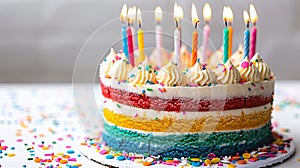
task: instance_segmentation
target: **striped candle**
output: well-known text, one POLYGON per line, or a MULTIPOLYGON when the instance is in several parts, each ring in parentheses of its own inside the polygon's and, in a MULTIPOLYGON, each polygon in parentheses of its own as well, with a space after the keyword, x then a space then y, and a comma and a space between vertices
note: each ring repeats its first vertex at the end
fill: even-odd
POLYGON ((228 59, 228 49, 229 45, 228 47, 229 35, 229 31, 227 26, 226 26, 223 31, 223 56, 224 54, 223 59, 223 63, 226 63, 228 59))
POLYGON ((127 58, 129 59, 128 49, 127 36, 126 27, 124 24, 122 27, 122 37, 123 47, 123 51, 127 58))

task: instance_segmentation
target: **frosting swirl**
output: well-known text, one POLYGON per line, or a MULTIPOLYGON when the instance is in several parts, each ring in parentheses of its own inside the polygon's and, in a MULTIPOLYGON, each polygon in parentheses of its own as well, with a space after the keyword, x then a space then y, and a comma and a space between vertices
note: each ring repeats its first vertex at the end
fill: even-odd
POLYGON ((143 62, 132 70, 130 73, 129 78, 129 82, 133 83, 134 84, 143 84, 150 83, 152 84, 157 83, 156 78, 156 71, 152 68, 151 64, 150 66, 147 59, 145 59, 144 62, 143 62))
POLYGON ((245 82, 251 81, 252 82, 257 82, 261 81, 258 68, 257 68, 250 62, 249 61, 248 57, 246 57, 241 63, 238 68, 239 71, 241 75, 242 81, 245 82))
POLYGON ((188 71, 186 75, 187 79, 187 82, 191 84, 196 84, 202 86, 207 85, 211 83, 216 83, 215 75, 213 71, 211 69, 207 68, 202 69, 202 67, 201 63, 197 62, 188 70, 188 71))
POLYGON ((158 82, 167 86, 179 86, 184 84, 184 78, 182 73, 172 61, 170 61, 170 62, 161 68, 158 73, 156 77, 156 78, 158 82))
POLYGON ((118 58, 120 59, 116 61, 112 66, 108 73, 108 75, 112 78, 120 81, 122 80, 126 80, 128 77, 129 72, 133 69, 132 68, 131 64, 129 64, 127 59, 126 56, 122 53, 121 57, 118 58))
POLYGON ((100 70, 100 75, 103 76, 109 76, 108 73, 110 69, 114 62, 113 61, 116 55, 116 54, 113 48, 111 48, 110 52, 106 58, 104 59, 100 65, 99 72, 100 70))
POLYGON ((272 75, 271 76, 271 71, 268 65, 260 58, 259 53, 257 53, 252 57, 251 61, 255 67, 257 67, 258 70, 260 74, 260 79, 263 80, 268 80, 270 79, 272 75))
POLYGON ((217 76, 217 80, 219 83, 226 84, 232 84, 239 83, 241 80, 241 76, 239 72, 234 66, 230 60, 228 60, 225 64, 219 65, 215 72, 216 76, 217 76))

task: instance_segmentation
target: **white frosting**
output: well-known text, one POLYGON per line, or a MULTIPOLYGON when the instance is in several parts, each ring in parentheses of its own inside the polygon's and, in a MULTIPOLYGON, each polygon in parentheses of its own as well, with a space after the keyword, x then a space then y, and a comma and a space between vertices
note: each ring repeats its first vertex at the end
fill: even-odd
POLYGON ((239 83, 241 79, 241 77, 239 72, 234 66, 230 60, 228 60, 225 64, 221 65, 216 69, 215 73, 217 77, 217 81, 221 83, 222 84, 232 84, 239 83))
POLYGON ((208 68, 202 69, 202 66, 200 62, 196 62, 188 71, 186 75, 188 85, 189 84, 196 84, 202 86, 204 86, 210 84, 215 84, 216 82, 215 76, 214 72, 210 69, 208 68))
POLYGON ((102 76, 109 76, 108 73, 110 69, 113 64, 113 61, 116 55, 116 54, 113 48, 111 48, 111 50, 109 54, 105 59, 100 65, 99 71, 100 69, 99 75, 102 76))
POLYGON ((260 74, 258 68, 256 68, 251 62, 250 64, 249 60, 247 56, 241 63, 238 68, 239 71, 241 75, 243 83, 244 82, 249 82, 247 81, 255 82, 259 82, 261 81, 260 76, 260 74))
POLYGON ((262 60, 259 55, 259 53, 257 53, 252 57, 251 61, 254 65, 259 71, 261 80, 269 80, 271 77, 271 71, 267 64, 264 62, 262 60))
POLYGON ((163 66, 159 71, 156 77, 157 81, 160 83, 165 85, 166 86, 180 86, 184 84, 184 78, 182 73, 175 64, 171 61, 167 64, 168 65, 163 66))
POLYGON ((255 87, 251 82, 247 82, 243 84, 219 84, 214 86, 192 87, 184 87, 180 86, 174 87, 162 86, 158 84, 150 85, 140 85, 142 86, 137 85, 135 86, 129 83, 117 82, 113 82, 116 80, 109 79, 104 77, 100 77, 102 82, 105 86, 110 86, 113 88, 135 93, 140 94, 144 91, 146 91, 144 95, 161 98, 168 99, 179 97, 191 98, 195 100, 208 99, 224 99, 225 97, 229 98, 236 97, 241 97, 256 96, 260 95, 264 97, 273 95, 274 90, 274 80, 268 80, 255 83, 255 87), (167 92, 160 92, 163 87, 167 92), (153 91, 147 91, 147 88, 151 88, 153 91), (251 89, 251 91, 248 90, 251 89))
POLYGON ((216 111, 198 112, 196 111, 178 112, 159 111, 150 109, 144 109, 126 105, 115 102, 114 102, 110 99, 105 99, 105 103, 103 103, 103 107, 110 109, 119 114, 121 114, 132 117, 132 118, 139 117, 152 120, 153 119, 157 117, 159 119, 167 118, 178 119, 186 119, 184 120, 199 119, 205 117, 213 116, 214 118, 218 118, 222 116, 238 116, 242 114, 243 111, 245 115, 246 115, 268 110, 272 108, 272 107, 271 103, 261 106, 250 108, 237 109, 233 110, 216 111), (120 104, 121 108, 117 106, 120 104))
POLYGON ((115 79, 119 81, 124 80, 126 80, 128 77, 129 72, 133 69, 132 68, 131 64, 129 64, 127 59, 125 55, 122 52, 121 59, 116 61, 112 66, 109 71, 108 74, 112 79, 115 79))
POLYGON ((130 73, 129 78, 129 82, 131 83, 140 85, 145 84, 149 81, 154 83, 158 83, 156 81, 156 75, 153 69, 151 67, 153 66, 149 65, 147 58, 142 63, 134 68, 130 73))

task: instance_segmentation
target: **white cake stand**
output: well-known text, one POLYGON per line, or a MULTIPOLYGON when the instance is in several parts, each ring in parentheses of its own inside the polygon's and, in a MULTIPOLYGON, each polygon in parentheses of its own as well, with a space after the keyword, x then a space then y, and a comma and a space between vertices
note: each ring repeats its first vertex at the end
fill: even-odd
MULTIPOLYGON (((106 159, 106 155, 101 155, 92 147, 90 147, 81 145, 78 147, 82 154, 83 155, 89 159, 102 165, 110 167, 127 168, 135 168, 146 167, 129 160, 119 161, 116 158, 112 159, 106 159)), ((278 153, 276 157, 268 158, 265 160, 261 160, 254 162, 248 162, 247 164, 241 165, 237 164, 236 166, 239 168, 249 168, 258 167, 256 168, 262 167, 275 166, 273 165, 279 164, 290 158, 295 152, 296 149, 295 144, 292 140, 290 143, 290 147, 286 147, 285 149, 288 153, 282 154, 278 153)), ((157 164, 150 166, 146 166, 148 167, 155 168, 175 168, 175 167, 179 168, 181 166, 173 166, 161 164, 157 164)), ((225 163, 224 166, 218 166, 214 165, 209 167, 214 167, 223 168, 221 167, 227 168, 227 166, 225 163)), ((210 166, 200 166, 200 168, 207 168, 210 166)), ((283 136, 287 139, 289 137, 283 136)))

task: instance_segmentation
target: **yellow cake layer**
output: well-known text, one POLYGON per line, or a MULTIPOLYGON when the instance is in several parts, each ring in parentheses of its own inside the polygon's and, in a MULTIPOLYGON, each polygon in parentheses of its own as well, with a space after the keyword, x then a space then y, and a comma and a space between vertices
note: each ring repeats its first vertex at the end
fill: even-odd
MULTIPOLYGON (((138 130, 148 132, 179 132, 183 133, 188 132, 202 132, 221 131, 225 131, 247 129, 255 128, 263 125, 270 121, 271 117, 272 108, 267 109, 259 111, 255 111, 247 114, 241 109, 241 115, 232 115, 208 116, 192 119, 181 119, 171 118, 167 116, 162 118, 157 118, 151 119, 138 116, 139 117, 134 117, 123 114, 121 114, 107 108, 103 108, 103 113, 105 120, 110 123, 125 128, 138 130)), ((226 111, 222 112, 226 114, 226 111)))

